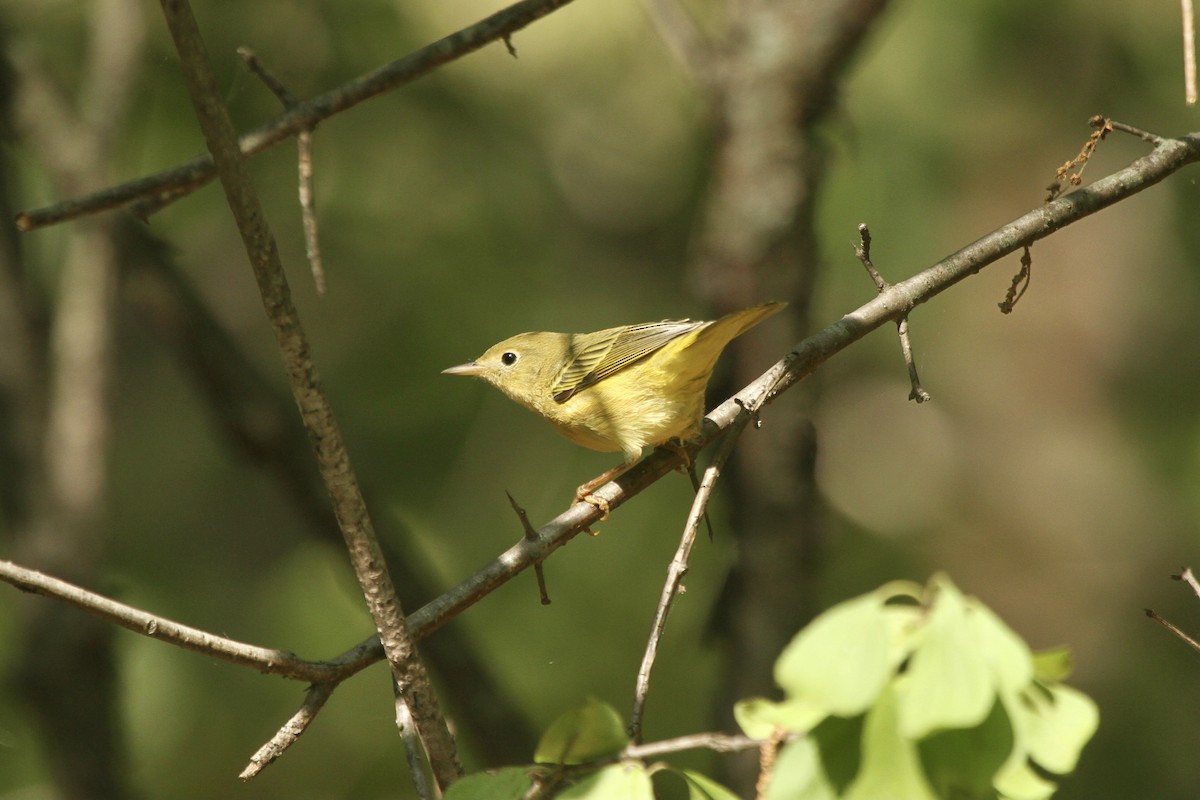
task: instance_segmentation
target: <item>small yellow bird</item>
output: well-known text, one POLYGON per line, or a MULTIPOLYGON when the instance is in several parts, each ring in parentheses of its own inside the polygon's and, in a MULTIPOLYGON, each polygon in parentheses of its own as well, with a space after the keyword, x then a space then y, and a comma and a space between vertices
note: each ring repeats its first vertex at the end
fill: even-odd
POLYGON ((585 499, 594 488, 622 473, 639 460, 645 447, 663 444, 674 439, 685 441, 698 435, 704 411, 704 393, 718 357, 730 341, 786 306, 778 301, 736 311, 713 321, 670 320, 616 327, 585 334, 533 332, 519 334, 494 345, 474 361, 446 369, 443 374, 480 377, 522 405, 544 417, 562 436, 584 447, 604 452, 621 451, 624 455, 624 463, 578 488, 577 498, 585 499))

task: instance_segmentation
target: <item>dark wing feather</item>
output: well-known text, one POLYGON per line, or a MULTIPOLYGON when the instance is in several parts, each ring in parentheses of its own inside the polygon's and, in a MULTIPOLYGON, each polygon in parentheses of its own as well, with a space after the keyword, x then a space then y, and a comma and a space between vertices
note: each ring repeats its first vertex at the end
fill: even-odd
POLYGON ((561 372, 551 391, 556 402, 564 402, 576 393, 656 352, 672 340, 709 324, 703 321, 679 320, 667 320, 612 329, 580 338, 582 342, 580 350, 561 372))

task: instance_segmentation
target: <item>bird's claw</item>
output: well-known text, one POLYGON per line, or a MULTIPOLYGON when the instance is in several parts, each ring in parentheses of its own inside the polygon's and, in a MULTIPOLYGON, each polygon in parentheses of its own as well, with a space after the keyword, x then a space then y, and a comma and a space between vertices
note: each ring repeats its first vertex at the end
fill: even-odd
MULTIPOLYGON (((601 513, 600 521, 607 520, 611 512, 611 507, 608 501, 604 498, 594 494, 589 493, 578 498, 581 501, 589 504, 598 509, 601 513)), ((587 531, 593 535, 598 535, 593 532, 587 531)))

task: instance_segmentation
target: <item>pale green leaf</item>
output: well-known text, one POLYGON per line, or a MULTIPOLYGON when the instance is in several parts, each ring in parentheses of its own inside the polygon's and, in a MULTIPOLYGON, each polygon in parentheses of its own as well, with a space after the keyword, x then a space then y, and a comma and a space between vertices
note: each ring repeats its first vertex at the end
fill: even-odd
POLYGON ((681 775, 687 783, 689 800, 738 800, 737 795, 727 788, 705 775, 691 770, 679 770, 675 773, 681 775))
POLYGON ((1013 757, 1004 765, 996 775, 993 785, 1000 795, 1007 800, 1046 800, 1051 797, 1058 785, 1040 776, 1031 768, 1023 754, 1014 753, 1013 757))
POLYGON ((652 781, 644 766, 636 762, 624 762, 605 767, 586 777, 555 796, 563 800, 650 800, 654 800, 652 781))
POLYGON ((1074 769, 1084 746, 1098 729, 1099 714, 1095 703, 1083 693, 1064 685, 1044 687, 1051 694, 1049 703, 1043 698, 1033 706, 1025 739, 1029 755, 1040 767, 1057 774, 1066 774, 1074 769))
POLYGON ((539 763, 576 764, 619 753, 629 742, 621 717, 612 707, 593 698, 589 698, 583 706, 567 712, 554 721, 539 742, 533 759, 539 763))
POLYGON ((889 628, 882 612, 883 596, 872 593, 837 604, 820 615, 794 638, 783 651, 775 666, 775 679, 791 698, 800 698, 831 713, 846 716, 862 713, 871 705, 889 677, 889 628))
POLYGON ((993 612, 976 599, 972 598, 967 601, 967 617, 974 629, 979 649, 989 668, 997 689, 1003 691, 1018 691, 1028 685, 1034 676, 1033 656, 1027 644, 993 612))
POLYGON ((885 604, 882 610, 884 619, 888 632, 888 661, 889 673, 893 673, 920 643, 924 635, 925 610, 917 606, 896 604, 885 604))
POLYGON ((508 767, 493 772, 479 773, 468 775, 453 783, 444 796, 446 800, 521 800, 532 785, 528 767, 508 767))
POLYGON ((863 730, 861 770, 843 796, 843 800, 938 800, 925 778, 915 743, 901 733, 895 693, 890 687, 882 693, 872 709, 867 713, 863 730))
POLYGON ((968 608, 964 597, 948 580, 942 579, 928 616, 921 642, 912 655, 908 670, 897 682, 901 728, 905 736, 915 740, 941 728, 972 727, 982 722, 990 710, 996 696, 992 678, 973 625, 968 618, 968 608))
POLYGON ((779 703, 763 698, 752 698, 737 702, 734 707, 735 719, 746 735, 758 739, 769 739, 778 728, 797 733, 806 733, 816 726, 827 716, 826 712, 805 698, 789 699, 779 703))
POLYGON ((787 744, 780 750, 766 790, 765 800, 836 800, 837 794, 825 774, 822 765, 820 752, 812 739, 802 738, 787 744))

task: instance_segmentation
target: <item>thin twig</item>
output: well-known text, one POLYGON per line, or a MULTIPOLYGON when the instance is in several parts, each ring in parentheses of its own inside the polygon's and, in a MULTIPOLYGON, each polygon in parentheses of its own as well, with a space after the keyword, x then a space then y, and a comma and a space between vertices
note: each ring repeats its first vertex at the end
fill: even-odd
MULTIPOLYGON (((1175 625, 1159 615, 1151 609, 1145 609, 1146 615, 1163 626, 1177 637, 1199 652, 1200 652, 1200 643, 1175 625)), ((1174 579, 1186 583, 1196 597, 1200 600, 1200 582, 1189 566, 1185 567, 1180 574, 1171 576, 1174 579)))
POLYGON ((314 281, 314 287, 318 296, 324 296, 326 292, 326 284, 325 271, 320 249, 317 217, 315 207, 315 193, 313 189, 313 130, 304 130, 297 136, 298 156, 299 198, 302 214, 302 222, 305 238, 305 251, 314 281))
POLYGON ((359 583, 405 703, 410 707, 437 783, 444 789, 462 774, 456 747, 408 628, 335 419, 324 392, 280 262, 278 251, 247 171, 229 115, 220 97, 195 18, 187 0, 161 0, 164 15, 182 64, 189 95, 250 260, 265 309, 276 336, 294 394, 330 495, 359 583))
POLYGON ((645 761, 686 751, 703 749, 718 753, 733 753, 756 749, 777 742, 781 745, 801 738, 804 734, 780 730, 778 738, 767 740, 755 739, 744 735, 715 732, 695 733, 649 743, 631 743, 617 753, 579 764, 557 765, 552 773, 534 776, 534 785, 525 798, 539 798, 559 787, 568 779, 593 772, 602 767, 615 763, 632 760, 645 761))
MULTIPOLYGON (((473 24, 342 85, 301 103, 279 117, 241 136, 238 142, 242 155, 253 156, 304 130, 313 128, 319 122, 371 98, 409 83, 448 63, 513 34, 573 0, 522 0, 473 24)), ((139 211, 149 213, 195 190, 215 177, 216 172, 212 156, 199 156, 170 169, 76 198, 65 200, 46 207, 21 212, 16 215, 17 228, 27 231, 142 200, 150 201, 139 211)))
MULTIPOLYGON (((690 750, 705 749, 720 753, 738 752, 759 747, 764 742, 744 735, 735 735, 716 732, 691 734, 644 744, 640 743, 631 744, 622 750, 620 758, 648 759, 690 750)), ((798 735, 792 735, 791 739, 798 738, 798 735)))
POLYGON ((1190 567, 1182 569, 1181 574, 1176 578, 1188 584, 1199 600, 1200 598, 1200 580, 1197 579, 1190 567))
MULTIPOLYGON (((896 320, 897 330, 903 358, 910 378, 911 389, 909 399, 920 404, 931 399, 929 393, 922 387, 917 371, 908 328, 908 316, 906 312, 896 320)), ((855 247, 855 253, 882 295, 890 286, 872 262, 870 253, 872 240, 868 226, 864 223, 859 225, 860 244, 855 247)))
POLYGON ((336 687, 336 683, 323 682, 314 684, 310 687, 300 708, 276 734, 253 755, 247 765, 239 775, 242 780, 249 780, 255 777, 289 748, 307 729, 336 687))
POLYGON ((1195 21, 1194 8, 1192 0, 1181 0, 1185 96, 1186 105, 1195 106, 1198 100, 1197 77, 1197 63, 1195 33, 1195 21))
POLYGON ((260 79, 263 83, 278 99, 285 110, 290 110, 297 104, 298 100, 265 66, 253 51, 248 47, 243 46, 236 49, 237 53, 253 74, 260 79))
POLYGON ((1157 622, 1194 649, 1200 652, 1200 642, 1190 636, 1172 623, 1159 615, 1151 609, 1145 609, 1145 612, 1148 617, 1157 622))
POLYGON ((1148 143, 1156 146, 1165 141, 1164 137, 1144 130, 1131 125, 1114 120, 1105 118, 1104 121, 1110 129, 1126 133, 1134 136, 1148 143))
POLYGON ((398 685, 394 685, 395 693, 395 723, 405 743, 406 759, 417 796, 421 800, 433 800, 442 796, 431 783, 425 769, 425 764, 422 755, 422 738, 414 721, 410 707, 406 701, 405 694, 398 685))
POLYGON ((889 285, 873 264, 871 257, 872 236, 866 223, 861 223, 858 227, 860 238, 859 244, 855 249, 855 254, 862 264, 875 284, 879 292, 884 292, 889 285))
MULTIPOLYGON (((524 508, 518 505, 511 493, 506 490, 506 494, 513 509, 522 524, 525 541, 536 541, 537 532, 532 526, 524 508)), ((538 561, 533 564, 539 591, 541 605, 549 605, 551 601, 548 595, 542 562, 538 561)))
MULTIPOLYGON (((317 296, 324 296, 326 292, 325 272, 320 253, 318 225, 314 202, 312 153, 314 126, 300 131, 297 136, 298 160, 298 193, 305 239, 305 249, 317 296)), ((297 106, 297 99, 265 66, 249 47, 239 47, 237 52, 250 70, 270 89, 287 111, 297 106)))
POLYGON ((634 743, 641 742, 643 718, 649 690, 651 674, 669 613, 676 597, 684 591, 682 582, 688 571, 688 563, 701 520, 705 517, 708 503, 722 468, 746 424, 755 416, 748 408, 729 428, 720 447, 707 468, 697 490, 676 552, 670 564, 636 680, 634 702, 627 730, 634 743))

